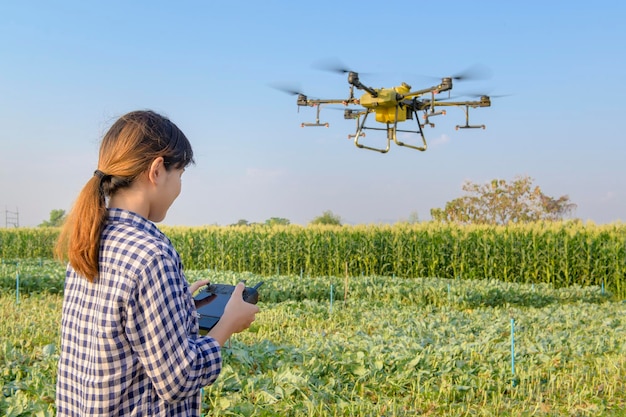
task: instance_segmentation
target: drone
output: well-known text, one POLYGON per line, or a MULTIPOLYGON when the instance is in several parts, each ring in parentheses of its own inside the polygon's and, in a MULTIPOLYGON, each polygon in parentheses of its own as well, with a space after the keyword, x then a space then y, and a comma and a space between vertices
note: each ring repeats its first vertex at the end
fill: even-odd
POLYGON ((387 153, 390 149, 391 141, 397 145, 426 152, 427 144, 424 132, 426 127, 435 128, 432 118, 446 114, 445 107, 463 107, 465 115, 465 124, 456 125, 455 129, 485 129, 485 124, 470 124, 469 113, 471 109, 491 106, 491 97, 484 94, 475 95, 479 99, 464 101, 452 101, 450 95, 454 82, 471 78, 466 74, 443 77, 436 85, 413 91, 411 86, 404 82, 397 86, 389 88, 373 88, 362 83, 357 72, 337 67, 331 71, 346 73, 349 86, 349 94, 347 98, 339 99, 312 99, 303 93, 298 91, 283 89, 284 91, 297 96, 297 107, 316 107, 316 122, 301 123, 301 127, 329 127, 329 123, 320 121, 320 113, 323 106, 329 105, 343 105, 345 120, 356 120, 356 132, 347 136, 358 148, 387 153), (386 147, 376 147, 364 144, 362 140, 368 130, 386 132, 386 147), (404 137, 417 138, 417 144, 410 144, 399 140, 399 132, 404 137), (413 128, 400 128, 409 120, 415 120, 416 124, 413 128), (359 98, 355 96, 355 89, 363 91, 359 98), (374 122, 368 117, 374 112, 374 122), (440 95, 447 92, 447 96, 440 95))

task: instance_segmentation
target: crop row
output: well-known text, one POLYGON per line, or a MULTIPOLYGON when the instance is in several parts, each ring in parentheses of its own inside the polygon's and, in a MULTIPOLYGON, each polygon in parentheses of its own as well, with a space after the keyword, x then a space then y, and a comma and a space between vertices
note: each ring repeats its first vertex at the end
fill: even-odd
MULTIPOLYGON (((605 287, 620 298, 626 298, 626 225, 619 223, 607 225, 585 224, 578 222, 524 224, 505 226, 467 226, 430 223, 332 227, 328 226, 304 227, 297 226, 185 227, 162 227, 180 253, 187 269, 211 269, 254 273, 262 275, 352 276, 363 275, 476 279, 498 279, 506 282, 551 284, 557 287, 596 285, 605 287)), ((0 229, 0 259, 28 258, 50 258, 58 230, 47 228, 32 229, 0 229)))

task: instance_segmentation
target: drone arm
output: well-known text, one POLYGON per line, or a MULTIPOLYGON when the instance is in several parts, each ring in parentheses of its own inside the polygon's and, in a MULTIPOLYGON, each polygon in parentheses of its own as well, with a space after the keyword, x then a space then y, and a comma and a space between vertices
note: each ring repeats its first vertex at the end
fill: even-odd
POLYGON ((487 96, 481 96, 480 100, 452 102, 453 101, 436 101, 432 104, 435 106, 458 106, 481 107, 489 107, 491 104, 490 98, 487 96))
POLYGON ((425 89, 413 91, 406 94, 405 97, 416 97, 428 93, 438 94, 439 93, 451 90, 452 88, 452 78, 443 78, 441 83, 439 85, 430 87, 425 89))
POLYGON ((366 86, 360 83, 358 85, 354 85, 359 89, 361 89, 366 91, 373 97, 377 97, 378 95, 378 94, 373 88, 369 87, 366 86))
POLYGON ((437 91, 437 86, 433 86, 435 87, 431 87, 424 89, 420 90, 412 91, 404 95, 405 98, 416 97, 429 93, 433 93, 433 92, 437 91))
MULTIPOLYGON (((358 89, 367 91, 372 97, 377 97, 378 93, 373 88, 366 86, 360 82, 358 75, 358 73, 354 72, 349 72, 348 75, 348 82, 351 86, 351 87, 356 87, 358 89)), ((350 90, 351 99, 352 97, 353 99, 353 92, 352 88, 350 90)))
MULTIPOLYGON (((357 80, 356 83, 350 84, 353 86, 357 88, 357 89, 364 90, 369 93, 373 98, 378 97, 378 93, 376 90, 361 83, 357 80)), ((351 93, 352 95, 352 90, 351 93)))

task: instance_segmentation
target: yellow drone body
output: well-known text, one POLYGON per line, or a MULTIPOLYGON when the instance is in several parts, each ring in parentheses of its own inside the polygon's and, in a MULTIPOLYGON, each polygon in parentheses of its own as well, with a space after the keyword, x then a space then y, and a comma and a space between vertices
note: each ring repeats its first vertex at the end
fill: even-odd
POLYGON ((410 92, 411 87, 407 83, 402 83, 402 85, 391 88, 383 88, 374 90, 376 94, 374 95, 369 92, 365 92, 360 98, 359 103, 362 106, 375 112, 376 116, 376 121, 382 123, 393 123, 406 121, 407 115, 407 111, 399 111, 398 106, 404 95, 410 92))

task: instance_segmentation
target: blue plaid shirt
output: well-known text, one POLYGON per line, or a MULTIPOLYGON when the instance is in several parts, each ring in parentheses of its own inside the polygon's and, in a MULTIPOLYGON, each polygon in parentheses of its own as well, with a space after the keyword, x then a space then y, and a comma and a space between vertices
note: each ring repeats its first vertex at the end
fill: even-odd
POLYGON ((102 234, 99 256, 99 276, 93 284, 80 276, 69 266, 67 270, 62 313, 61 352, 58 367, 56 401, 58 416, 199 416, 201 411, 201 388, 214 382, 221 370, 221 353, 219 344, 211 337, 198 337, 198 320, 193 299, 184 275, 180 258, 170 241, 153 223, 134 213, 118 209, 109 209, 107 222, 102 234))

